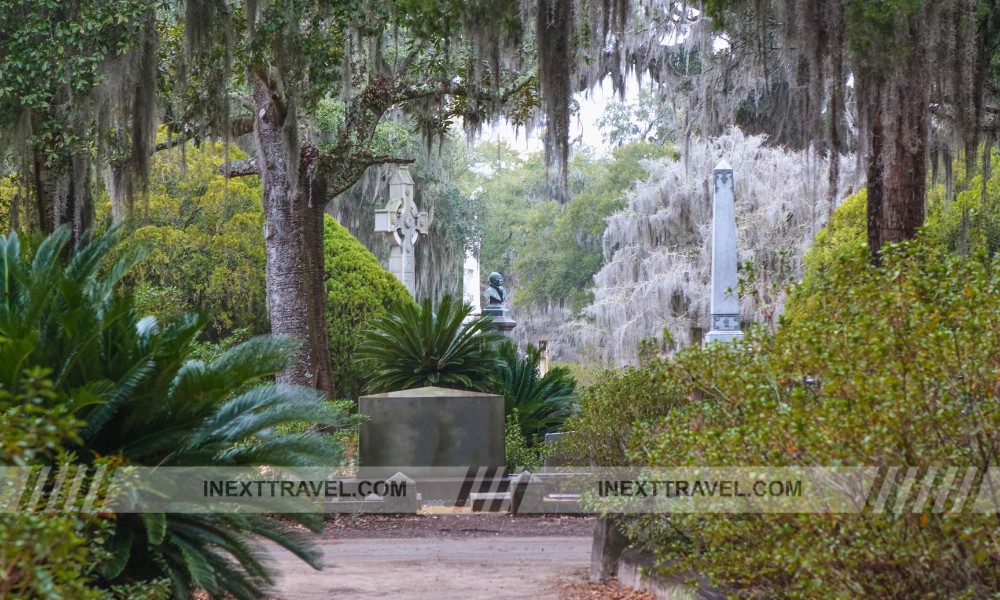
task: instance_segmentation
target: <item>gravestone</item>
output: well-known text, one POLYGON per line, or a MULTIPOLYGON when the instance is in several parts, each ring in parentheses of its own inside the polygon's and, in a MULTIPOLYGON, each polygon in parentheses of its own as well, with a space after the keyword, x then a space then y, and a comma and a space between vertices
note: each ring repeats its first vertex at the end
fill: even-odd
POLYGON ((414 184, 407 166, 399 166, 389 180, 389 199, 384 209, 375 210, 375 231, 384 233, 390 245, 389 271, 410 291, 411 295, 415 295, 415 255, 414 246, 419 240, 420 236, 428 233, 430 223, 426 212, 420 212, 415 203, 414 196, 414 184))
POLYGON ((576 466, 583 461, 575 459, 560 451, 555 451, 552 447, 558 444, 568 434, 566 432, 545 433, 544 440, 546 451, 543 463, 543 470, 554 468, 569 466, 576 466))
POLYGON ((711 275, 710 330, 705 337, 706 341, 731 342, 743 336, 740 326, 737 267, 738 259, 736 239, 737 231, 734 210, 734 191, 733 168, 723 159, 715 168, 713 174, 712 270, 711 275))
POLYGON ((504 397, 499 395, 434 387, 425 387, 359 397, 359 413, 369 417, 359 425, 359 466, 363 469, 382 467, 499 467, 505 465, 504 427, 504 397))

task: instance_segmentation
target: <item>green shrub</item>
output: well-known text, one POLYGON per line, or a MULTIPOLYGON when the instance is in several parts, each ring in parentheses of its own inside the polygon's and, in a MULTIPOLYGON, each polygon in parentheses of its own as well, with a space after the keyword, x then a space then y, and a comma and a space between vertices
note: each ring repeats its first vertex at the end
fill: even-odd
POLYGON ((20 513, 0 514, 0 599, 17 598, 41 598, 55 600, 70 598, 84 600, 109 598, 108 594, 92 585, 94 563, 99 556, 89 544, 86 520, 73 516, 20 513))
POLYGON ((325 287, 327 298, 326 314, 334 383, 338 397, 356 399, 365 383, 358 369, 355 355, 364 333, 377 319, 389 313, 395 313, 404 305, 416 306, 407 289, 390 273, 383 268, 377 258, 332 217, 326 215, 324 225, 325 287))
MULTIPOLYGON (((38 366, 50 370, 55 385, 13 409, 29 415, 39 407, 45 416, 60 415, 69 407, 72 418, 85 422, 60 442, 82 465, 108 461, 118 464, 171 466, 316 465, 337 460, 333 445, 319 433, 282 434, 280 425, 302 421, 337 426, 341 418, 317 391, 274 385, 250 385, 283 369, 296 347, 290 340, 263 335, 232 347, 207 363, 191 358, 195 341, 208 319, 192 314, 160 326, 152 316, 140 319, 133 309, 133 298, 117 284, 141 257, 128 251, 113 264, 108 259, 122 237, 116 228, 67 255, 68 230, 64 227, 40 244, 31 259, 22 255, 17 235, 0 238, 0 389, 15 390, 38 366)), ((186 597, 197 587, 213 596, 256 597, 274 580, 254 549, 260 537, 271 539, 319 567, 307 536, 284 519, 233 514, 119 514, 105 537, 109 556, 96 569, 108 586, 168 578, 177 596, 186 597)), ((295 518, 304 524, 320 528, 322 516, 304 515, 295 518)), ((33 462, 52 462, 46 453, 37 453, 33 462)), ((44 449, 45 438, 31 443, 44 449)))
POLYGON ((564 430, 570 433, 560 441, 560 451, 577 458, 586 464, 591 463, 602 466, 619 466, 628 464, 627 456, 630 449, 637 445, 634 424, 663 416, 674 406, 686 401, 685 391, 675 380, 668 377, 658 362, 646 362, 641 367, 607 371, 601 381, 582 390, 578 396, 576 409, 565 422, 564 430))
POLYGON ((544 440, 545 434, 558 430, 568 416, 575 393, 576 383, 565 368, 557 367, 550 370, 543 376, 539 376, 540 352, 533 346, 529 344, 525 357, 519 357, 514 342, 506 340, 498 346, 499 365, 494 392, 505 396, 505 415, 509 418, 516 415, 521 435, 529 446, 544 440))
MULTIPOLYGON (((100 556, 89 544, 88 529, 92 536, 101 524, 81 515, 45 515, 22 512, 0 514, 0 599, 19 597, 52 598, 72 597, 81 599, 104 598, 104 594, 92 584, 94 563, 100 556)), ((0 387, 0 466, 29 466, 38 462, 59 460, 64 453, 63 442, 74 437, 81 424, 65 406, 46 407, 56 395, 48 371, 35 367, 24 370, 17 387, 0 387)))
POLYGON ((435 386, 484 391, 492 385, 498 365, 495 347, 503 338, 491 328, 491 318, 480 315, 463 326, 463 320, 470 314, 472 307, 445 295, 441 301, 438 311, 433 310, 430 299, 426 299, 420 306, 405 304, 399 307, 398 312, 385 315, 375 321, 358 350, 358 357, 368 376, 367 390, 372 393, 395 391, 426 386, 435 386))
POLYGON ((560 362, 550 362, 550 366, 563 368, 567 370, 569 374, 577 383, 579 389, 594 385, 604 380, 608 373, 608 369, 602 366, 592 366, 588 363, 574 362, 560 362))
MULTIPOLYGON (((627 457, 632 463, 656 466, 853 466, 944 467, 978 467, 980 473, 1000 461, 1000 403, 997 398, 997 375, 1000 371, 1000 264, 985 257, 944 256, 937 244, 923 240, 887 249, 883 269, 870 266, 864 248, 837 256, 824 270, 813 273, 811 301, 822 302, 806 318, 784 322, 775 334, 752 330, 742 344, 695 346, 642 367, 650 377, 678 391, 659 419, 646 419, 634 428, 627 457)), ((995 553, 996 515, 971 514, 969 504, 958 516, 933 512, 931 502, 915 513, 912 493, 902 511, 854 514, 678 514, 629 518, 626 531, 639 544, 656 551, 668 573, 701 572, 739 597, 986 597, 1000 589, 1000 560, 995 553)), ((635 396, 609 382, 590 402, 626 407, 635 396)))
POLYGON ((524 471, 537 472, 543 463, 542 452, 546 446, 538 444, 531 447, 523 434, 519 419, 518 411, 515 409, 512 413, 507 415, 505 421, 505 448, 506 466, 509 472, 516 473, 524 471))
POLYGON ((985 199, 981 194, 982 176, 977 174, 969 183, 969 189, 959 192, 953 202, 946 202, 942 200, 930 203, 928 212, 926 228, 929 236, 951 252, 958 254, 969 254, 981 248, 991 256, 1000 252, 1000 172, 1000 164, 994 164, 994 174, 987 182, 985 199))
MULTIPOLYGON (((167 322, 186 312, 207 312, 212 317, 205 330, 212 339, 227 337, 234 329, 245 328, 256 334, 268 332, 265 286, 264 222, 259 177, 226 179, 218 170, 227 159, 225 143, 212 142, 186 148, 184 152, 157 153, 150 166, 148 202, 136 211, 136 230, 125 241, 125 249, 145 246, 144 260, 128 273, 125 281, 138 292, 137 307, 167 322)), ((229 146, 229 159, 247 158, 239 149, 229 146)))
MULTIPOLYGON (((925 247, 939 249, 942 253, 967 256, 983 250, 990 258, 1000 252, 1000 156, 994 154, 991 175, 986 184, 984 194, 982 174, 975 174, 966 180, 964 158, 955 161, 953 166, 956 188, 953 192, 954 198, 947 198, 944 184, 937 184, 929 190, 923 237, 925 247)), ((816 296, 813 286, 814 279, 842 256, 851 256, 867 244, 867 191, 863 189, 846 199, 836 210, 827 224, 818 234, 803 258, 805 276, 796 289, 797 300, 790 301, 785 313, 786 320, 798 320, 810 318, 811 304, 802 300, 816 296)))

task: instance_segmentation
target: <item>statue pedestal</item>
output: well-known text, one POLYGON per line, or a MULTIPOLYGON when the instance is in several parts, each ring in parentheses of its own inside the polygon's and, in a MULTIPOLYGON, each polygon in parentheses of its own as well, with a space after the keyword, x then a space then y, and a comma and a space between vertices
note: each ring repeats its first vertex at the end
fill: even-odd
POLYGON ((511 330, 516 327, 516 322, 509 315, 509 310, 503 306, 491 305, 483 308, 483 314, 491 316, 493 320, 492 325, 495 330, 507 337, 511 337, 511 330))

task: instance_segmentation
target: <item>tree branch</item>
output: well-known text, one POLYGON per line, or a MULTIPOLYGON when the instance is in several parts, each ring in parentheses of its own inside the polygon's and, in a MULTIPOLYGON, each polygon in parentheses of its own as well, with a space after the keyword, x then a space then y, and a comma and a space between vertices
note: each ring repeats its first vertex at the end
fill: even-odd
POLYGON ((404 73, 408 72, 410 68, 422 51, 424 49, 419 45, 414 45, 413 49, 408 53, 403 62, 401 68, 397 68, 397 73, 404 73))
POLYGON ((400 89, 395 95, 395 99, 397 103, 440 95, 467 95, 464 87, 449 81, 440 82, 439 86, 427 85, 408 86, 400 89))
POLYGON ((254 175, 259 175, 260 173, 256 157, 251 159, 230 161, 220 166, 219 170, 221 174, 228 178, 240 177, 254 175))
POLYGON ((162 151, 167 150, 176 146, 182 145, 194 137, 194 133, 189 131, 185 131, 179 134, 170 136, 167 140, 156 144, 151 154, 155 154, 162 151))
POLYGON ((369 167, 384 164, 397 164, 401 165, 414 163, 415 159, 395 157, 388 155, 373 155, 365 153, 355 154, 343 154, 336 152, 320 155, 319 161, 327 176, 328 186, 328 196, 332 198, 346 191, 357 182, 369 167))
POLYGON ((252 113, 254 112, 255 108, 252 101, 249 97, 234 92, 230 92, 230 98, 236 101, 244 107, 244 108, 252 113))
MULTIPOLYGON (((192 139, 197 139, 199 136, 197 129, 192 127, 162 142, 157 143, 153 150, 153 154, 181 145, 192 139)), ((239 137, 253 132, 253 122, 251 117, 247 116, 243 116, 230 120, 230 137, 239 137)))
MULTIPOLYGON (((420 84, 401 87, 396 91, 394 103, 400 103, 412 100, 430 97, 447 95, 469 97, 469 91, 467 87, 453 81, 442 81, 437 84, 420 84)), ((506 102, 515 94, 532 84, 533 76, 523 76, 513 83, 496 97, 496 101, 502 104, 506 102)))
POLYGON ((372 166, 384 164, 391 164, 406 165, 414 163, 416 159, 395 157, 387 155, 370 156, 365 164, 365 168, 372 166))

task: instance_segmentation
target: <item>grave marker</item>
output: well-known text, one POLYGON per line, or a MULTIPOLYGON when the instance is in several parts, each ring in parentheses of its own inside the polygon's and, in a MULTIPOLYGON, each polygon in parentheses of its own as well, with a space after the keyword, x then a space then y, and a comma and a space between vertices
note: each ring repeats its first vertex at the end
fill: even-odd
POLYGON ((375 231, 384 233, 390 244, 389 270, 410 291, 411 295, 415 295, 415 255, 414 246, 419 240, 420 236, 428 233, 430 223, 426 212, 420 212, 414 201, 414 184, 407 166, 401 166, 396 169, 389 181, 389 199, 384 209, 375 210, 375 231))
POLYGON ((711 278, 710 330, 705 337, 706 341, 731 342, 744 336, 740 326, 737 267, 738 259, 736 239, 737 231, 734 210, 734 191, 733 168, 723 159, 713 171, 712 273, 711 278))

